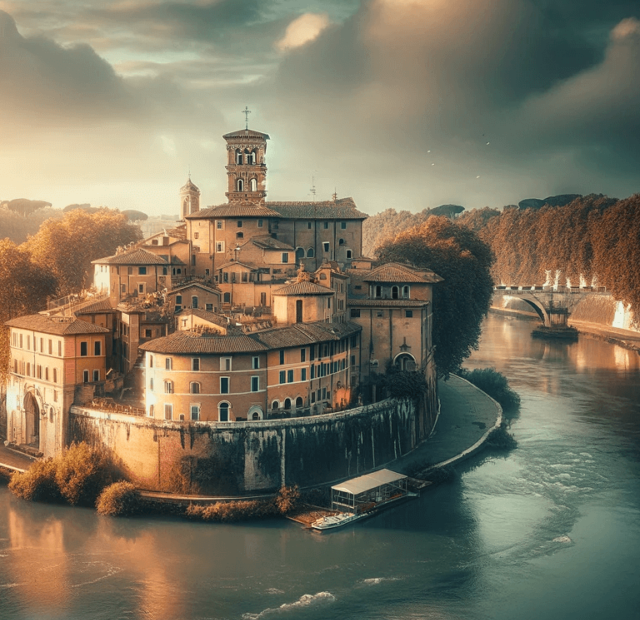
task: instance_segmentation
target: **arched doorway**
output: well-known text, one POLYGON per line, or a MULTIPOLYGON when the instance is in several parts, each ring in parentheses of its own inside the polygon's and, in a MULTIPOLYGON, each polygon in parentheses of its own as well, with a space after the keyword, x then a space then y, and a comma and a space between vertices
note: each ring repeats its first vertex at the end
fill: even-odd
POLYGON ((407 353, 401 353, 395 358, 394 362, 401 370, 406 371, 412 371, 416 370, 416 365, 415 358, 411 354, 407 353))
POLYGON ((40 408, 34 396, 30 391, 25 395, 24 404, 26 428, 26 443, 29 445, 39 449, 40 423, 40 408))

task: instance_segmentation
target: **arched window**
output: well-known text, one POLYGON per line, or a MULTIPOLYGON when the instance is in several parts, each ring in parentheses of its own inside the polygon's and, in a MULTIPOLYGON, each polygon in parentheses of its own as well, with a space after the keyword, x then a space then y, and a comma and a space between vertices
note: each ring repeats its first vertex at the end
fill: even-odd
POLYGON ((303 400, 300 396, 296 398, 295 404, 296 408, 302 408, 303 406, 303 400))
POLYGON ((399 287, 397 286, 393 286, 392 289, 392 299, 398 299, 399 297, 399 287))
POLYGON ((339 240, 339 244, 340 246, 344 245, 345 241, 343 238, 340 238, 339 240))
POLYGON ((254 192, 257 191, 257 180, 254 178, 253 177, 250 181, 250 191, 254 192))
POLYGON ((247 163, 253 165, 256 163, 256 151, 254 150, 247 154, 247 163))
POLYGON ((279 409, 279 402, 278 400, 274 400, 272 403, 272 410, 275 410, 279 409))
POLYGON ((402 297, 406 299, 410 298, 410 287, 407 285, 406 284, 403 288, 402 293, 402 297))
POLYGON ((314 250, 313 248, 309 248, 307 251, 307 257, 309 258, 313 258, 314 256, 314 250))
POLYGON ((301 259, 305 257, 305 250, 302 248, 297 248, 295 252, 295 254, 296 260, 301 259))
POLYGON ((193 394, 200 394, 200 383, 196 382, 191 382, 190 385, 190 393, 193 394))
POLYGON ((323 272, 322 274, 321 272, 319 279, 323 281, 327 279, 327 275, 323 272))
POLYGON ((291 409, 291 400, 290 398, 286 398, 284 402, 284 409, 288 410, 291 409))
POLYGON ((243 179, 237 179, 236 183, 236 187, 237 191, 243 191, 244 189, 244 184, 243 179))
POLYGON ((229 422, 229 402, 220 402, 218 406, 219 414, 219 422, 229 422))
POLYGON ((242 158, 242 153, 240 149, 236 149, 235 154, 235 163, 240 165, 243 163, 242 158))
POLYGON ((416 369, 416 365, 415 358, 411 354, 407 353, 401 353, 395 358, 394 362, 397 367, 404 371, 413 371, 416 369))

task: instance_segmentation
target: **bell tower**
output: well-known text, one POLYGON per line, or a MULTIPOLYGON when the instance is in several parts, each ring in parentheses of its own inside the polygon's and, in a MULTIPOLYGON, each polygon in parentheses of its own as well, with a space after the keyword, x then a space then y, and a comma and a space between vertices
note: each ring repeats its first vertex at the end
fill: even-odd
POLYGON ((185 216, 199 211, 200 189, 191 181, 190 174, 188 180, 188 181, 180 190, 180 219, 185 221, 185 216))
POLYGON ((236 131, 223 136, 227 143, 228 162, 226 167, 228 178, 228 190, 226 194, 230 203, 241 202, 250 202, 256 204, 264 204, 266 195, 266 178, 267 168, 265 162, 268 135, 257 131, 248 129, 248 119, 249 109, 244 110, 247 120, 245 129, 236 131))

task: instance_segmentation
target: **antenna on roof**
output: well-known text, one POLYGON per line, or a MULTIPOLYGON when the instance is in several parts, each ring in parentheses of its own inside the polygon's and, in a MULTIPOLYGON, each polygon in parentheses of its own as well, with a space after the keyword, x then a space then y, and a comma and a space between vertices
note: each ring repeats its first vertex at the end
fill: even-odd
POLYGON ((245 114, 245 129, 248 130, 248 116, 251 112, 248 108, 248 106, 245 106, 245 110, 242 111, 243 114, 245 114))

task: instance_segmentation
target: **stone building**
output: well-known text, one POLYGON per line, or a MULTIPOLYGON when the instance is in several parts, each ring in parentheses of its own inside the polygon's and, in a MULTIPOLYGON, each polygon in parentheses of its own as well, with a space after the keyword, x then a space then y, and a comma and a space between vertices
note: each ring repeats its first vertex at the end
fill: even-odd
MULTIPOLYGON (((94 398, 105 393, 105 378, 123 377, 127 401, 136 405, 149 424, 161 425, 237 425, 337 413, 355 407, 367 394, 362 385, 372 373, 384 372, 388 363, 425 372, 430 392, 425 400, 427 410, 416 414, 403 407, 401 414, 404 436, 385 446, 389 454, 422 439, 436 415, 436 393, 432 338, 432 287, 441 279, 431 272, 393 263, 373 268, 373 259, 362 256, 362 222, 366 217, 350 198, 303 202, 267 202, 267 134, 247 129, 226 134, 227 203, 201 208, 199 190, 190 179, 179 191, 179 212, 182 219, 176 226, 94 262, 95 293, 76 303, 10 322, 12 345, 9 439, 52 455, 69 441, 66 419, 71 409, 83 404, 82 419, 103 416, 94 398), (58 426, 52 435, 40 412, 51 409, 58 426)), ((112 389, 114 408, 124 394, 112 389)), ((127 453, 135 462, 135 451, 128 445, 127 453)), ((385 424, 376 429, 376 443, 385 424)), ((371 448, 370 461, 375 463, 375 449, 371 448)))

